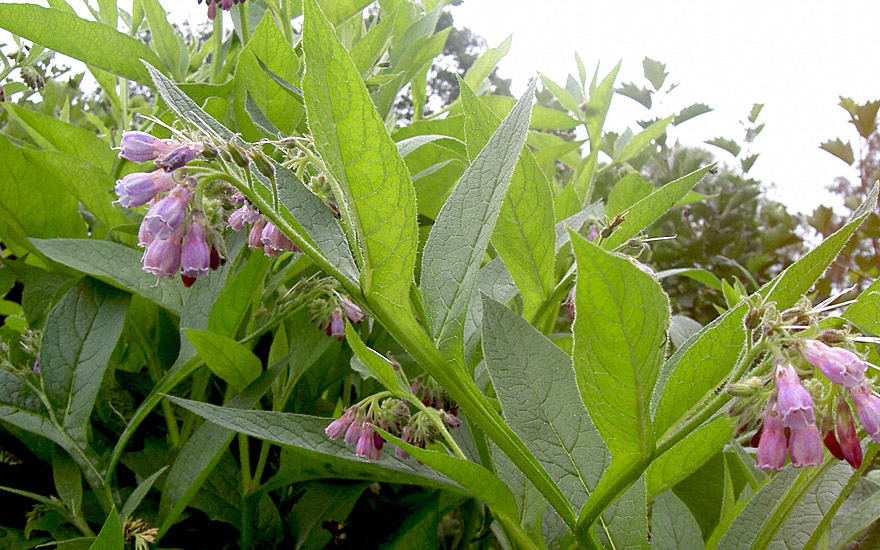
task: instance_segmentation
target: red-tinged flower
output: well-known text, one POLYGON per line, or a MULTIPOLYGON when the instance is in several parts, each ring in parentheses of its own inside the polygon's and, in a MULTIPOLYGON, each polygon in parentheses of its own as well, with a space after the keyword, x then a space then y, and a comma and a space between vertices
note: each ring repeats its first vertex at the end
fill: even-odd
POLYGON ((206 241, 206 232, 205 228, 202 224, 195 221, 191 221, 187 229, 182 251, 181 260, 182 276, 194 280, 208 275, 210 264, 210 250, 206 241))
MULTIPOLYGON (((223 10, 229 11, 234 4, 242 3, 246 0, 208 0, 206 1, 208 8, 208 15, 209 19, 213 20, 215 18, 218 6, 223 10)), ((203 0, 198 0, 198 3, 201 4, 203 0)))
POLYGON ((360 307, 347 298, 342 298, 340 304, 347 318, 353 323, 361 323, 364 319, 364 312, 360 307))
POLYGON ((126 208, 136 207, 147 203, 161 193, 169 190, 175 183, 172 175, 160 169, 149 173, 134 173, 128 174, 116 182, 115 191, 120 198, 115 202, 126 208))
POLYGON ((788 441, 788 448, 792 463, 795 467, 814 466, 821 464, 823 459, 823 447, 818 428, 815 424, 812 424, 800 429, 791 429, 788 441))
POLYGON ((839 347, 831 347, 817 340, 806 340, 800 347, 801 355, 812 365, 817 368, 832 382, 850 388, 854 387, 864 381, 867 364, 855 353, 847 349, 839 347))
POLYGON ((154 160, 160 157, 168 154, 181 145, 179 141, 171 139, 160 139, 147 133, 138 131, 124 131, 121 138, 119 157, 134 162, 144 162, 154 160))
POLYGON ((356 445, 360 438, 361 434, 364 429, 364 422, 352 422, 348 427, 345 433, 344 440, 346 444, 351 445, 356 445))
POLYGON ((145 252, 143 262, 143 270, 159 277, 172 277, 178 272, 180 265, 183 231, 183 227, 181 226, 166 238, 162 240, 158 238, 152 241, 145 252))
POLYGON ((216 271, 221 265, 225 265, 226 259, 221 257, 216 247, 212 246, 210 252, 209 266, 211 270, 216 271))
POLYGON ((181 225, 184 219, 187 207, 192 197, 192 192, 182 185, 178 185, 165 197, 157 202, 149 209, 142 222, 142 228, 153 235, 157 239, 165 239, 181 225))
POLYGON ((823 442, 825 446, 833 456, 839 460, 845 460, 845 456, 836 437, 833 429, 827 432, 823 438, 823 442))
POLYGON ((356 454, 358 457, 365 458, 371 461, 378 461, 381 457, 381 449, 384 443, 384 439, 369 425, 366 426, 361 433, 356 446, 356 454))
POLYGON ((776 381, 778 409, 784 426, 796 430, 800 430, 815 424, 815 416, 811 394, 801 384, 798 374, 790 363, 777 360, 776 367, 776 381))
POLYGON ((260 240, 263 245, 264 253, 268 256, 275 256, 280 252, 285 251, 300 252, 299 248, 271 222, 267 222, 262 231, 260 240))
POLYGON ((340 418, 335 420, 325 429, 325 433, 330 440, 335 440, 343 436, 347 431, 354 420, 354 416, 349 408, 340 418))
POLYGON ((850 396, 856 407, 857 414, 860 422, 867 432, 875 442, 880 442, 880 399, 872 393, 866 381, 850 389, 850 396))
POLYGON ((155 161, 155 165, 167 172, 171 172, 184 166, 193 160, 203 151, 204 147, 201 144, 192 142, 181 145, 166 155, 155 161))
POLYGON ((839 399, 837 408, 836 431, 843 457, 853 468, 857 469, 861 466, 863 459, 863 454, 860 441, 857 435, 853 417, 849 405, 844 399, 839 399))
POLYGON ((248 246, 251 248, 262 248, 261 235, 266 223, 264 218, 260 217, 259 219, 255 221, 250 231, 248 239, 248 246))
POLYGON ((775 395, 768 403, 763 419, 762 434, 758 446, 756 461, 757 468, 764 470, 781 471, 785 463, 788 443, 786 433, 777 406, 775 395))

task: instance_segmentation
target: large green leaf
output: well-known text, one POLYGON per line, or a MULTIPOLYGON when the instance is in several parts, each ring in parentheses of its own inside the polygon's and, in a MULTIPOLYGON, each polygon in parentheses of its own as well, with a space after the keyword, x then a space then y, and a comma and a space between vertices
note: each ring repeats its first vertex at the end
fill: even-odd
POLYGON ((648 529, 647 506, 645 487, 645 476, 643 475, 603 512, 602 517, 604 524, 601 529, 598 525, 596 529, 600 541, 604 542, 606 547, 624 550, 648 550, 648 529))
POLYGON ((612 453, 614 460, 624 464, 631 461, 649 459, 654 451, 654 438, 650 414, 650 397, 664 357, 666 332, 671 321, 668 298, 654 279, 636 267, 630 260, 607 252, 578 235, 572 233, 571 238, 577 262, 576 316, 573 328, 574 340, 573 360, 581 397, 593 421, 612 453))
POLYGON ((410 386, 405 377, 393 367, 389 360, 374 350, 366 346, 354 328, 350 323, 346 323, 346 340, 358 358, 368 370, 370 374, 380 382, 387 389, 397 396, 411 394, 410 386))
POLYGON ((65 294, 48 316, 45 327, 40 350, 40 362, 46 393, 56 410, 57 418, 69 435, 81 446, 86 447, 89 420, 107 364, 122 329, 130 296, 110 286, 89 278, 84 278, 65 294))
POLYGON ((506 267, 500 257, 496 257, 480 269, 473 291, 465 318, 464 327, 464 350, 465 364, 472 370, 481 356, 479 345, 481 338, 481 331, 483 308, 481 293, 486 295, 499 303, 506 304, 517 294, 518 290, 506 267))
POLYGON ((50 259, 114 285, 128 290, 152 301, 178 315, 181 313, 185 288, 178 281, 165 279, 157 281, 157 277, 144 272, 141 267, 142 252, 110 241, 101 241, 85 239, 32 239, 31 242, 39 251, 50 259))
POLYGON ((301 101, 290 94, 268 72, 288 82, 296 82, 300 73, 300 61, 276 24, 271 11, 267 11, 239 56, 234 78, 234 106, 237 120, 245 139, 249 141, 255 141, 262 137, 256 129, 246 109, 246 96, 250 96, 257 107, 277 129, 286 135, 292 134, 300 122, 304 113, 301 101))
MULTIPOLYGON (((525 317, 530 318, 537 309, 552 294, 555 281, 554 277, 555 243, 553 201, 551 190, 540 168, 526 147, 521 154, 510 180, 493 235, 492 242, 517 285, 523 298, 525 317)), ((498 127, 500 120, 482 103, 465 82, 460 82, 461 97, 466 116, 466 137, 469 160, 474 160, 498 127)))
POLYGON ((401 315, 410 315, 409 292, 412 285, 418 234, 416 222, 415 194, 408 171, 374 106, 353 62, 314 0, 304 0, 304 30, 303 41, 307 67, 303 82, 310 128, 317 148, 327 165, 344 218, 354 227, 363 261, 361 285, 368 301, 380 303, 401 315))
POLYGON ((684 549, 701 550, 705 547, 699 526, 685 504, 670 491, 666 491, 653 501, 652 511, 651 550, 679 550, 684 549))
POLYGON ((124 539, 122 527, 119 520, 118 514, 114 507, 107 517, 97 537, 88 549, 91 550, 120 550, 124 548, 124 539))
POLYGON ((618 225, 614 233, 602 241, 602 247, 606 249, 614 249, 639 233, 671 208, 699 182, 713 166, 707 166, 691 173, 665 185, 631 206, 627 212, 625 221, 618 225))
POLYGON ((254 297, 262 295, 262 281, 273 260, 257 250, 251 253, 240 270, 221 292, 210 310, 208 328, 211 332, 228 336, 235 336, 251 306, 254 297))
POLYGON ((480 153, 466 170, 443 206, 424 246, 421 270, 421 287, 429 326, 442 349, 456 356, 463 355, 462 346, 464 318, 483 255, 493 232, 510 179, 525 141, 535 84, 533 81, 527 91, 497 129, 480 153))
POLYGON ((526 444, 575 509, 581 508, 611 459, 607 449, 580 400, 571 358, 521 317, 502 305, 483 295, 483 345, 486 364, 501 405, 505 421, 526 444))
POLYGON ((158 0, 142 0, 144 12, 150 28, 152 43, 169 74, 173 75, 176 80, 181 81, 185 79, 190 59, 189 51, 181 36, 173 26, 167 21, 167 15, 158 0))
MULTIPOLYGON (((682 346, 665 363, 652 400, 652 408, 656 402, 654 420, 657 439, 663 439, 714 395, 730 374, 739 351, 746 341, 742 320, 748 308, 747 304, 741 303, 708 325, 682 346)), ((867 199, 854 213, 849 222, 773 280, 758 290, 766 299, 775 301, 778 309, 783 310, 793 306, 800 296, 808 291, 831 263, 852 235, 877 204, 878 185, 875 185, 867 199)))
POLYGON ((369 31, 351 48, 350 55, 362 78, 366 78, 371 74, 391 43, 391 36, 397 14, 397 8, 389 15, 383 15, 381 21, 370 27, 369 31))
POLYGON ((56 237, 85 237, 86 226, 78 211, 78 199, 69 192, 69 185, 63 181, 47 177, 39 165, 31 162, 27 151, 13 144, 3 135, 0 139, 0 162, 4 167, 0 180, 0 234, 5 241, 29 248, 27 237, 51 238, 56 237))
POLYGON ((262 370, 261 362, 251 351, 230 337, 206 331, 190 329, 185 331, 188 339, 213 373, 236 388, 244 388, 258 377, 262 370))
MULTIPOLYGON (((467 71, 464 77, 464 81, 470 89, 479 91, 483 82, 493 71, 500 60, 508 53, 512 39, 512 35, 506 38, 499 46, 487 49, 471 66, 467 71)), ((465 106, 465 112, 467 112, 467 107, 465 106)))
POLYGON ((85 20, 70 12, 52 8, 43 8, 35 4, 0 4, 0 26, 10 32, 61 53, 122 77, 144 84, 150 84, 149 75, 139 60, 143 60, 157 66, 160 62, 156 54, 140 41, 99 22, 85 20))

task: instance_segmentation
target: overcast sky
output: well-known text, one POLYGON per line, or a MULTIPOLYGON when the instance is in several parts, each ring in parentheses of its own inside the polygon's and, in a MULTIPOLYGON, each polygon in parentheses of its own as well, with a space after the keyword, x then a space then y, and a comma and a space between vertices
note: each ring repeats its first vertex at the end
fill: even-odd
MULTIPOLYGON (((680 84, 655 112, 669 115, 695 102, 707 103, 715 110, 670 130, 670 137, 694 145, 717 136, 741 140, 744 132, 738 121, 745 119, 753 103, 765 103, 759 122, 767 123, 751 150, 761 154, 750 175, 779 187, 770 193, 796 210, 808 212, 821 203, 836 204, 823 189, 838 175, 856 175, 844 163, 817 147, 822 141, 839 137, 856 145, 858 136, 838 102, 840 95, 852 96, 858 103, 880 98, 880 44, 875 27, 880 19, 880 2, 869 0, 740 1, 724 2, 701 0, 543 0, 537 3, 518 0, 468 0, 452 10, 457 25, 469 27, 494 47, 509 35, 514 35, 510 52, 500 64, 500 75, 512 79, 514 92, 523 92, 528 79, 541 72, 562 85, 568 73, 577 74, 574 52, 578 52, 590 72, 600 62, 603 76, 619 61, 623 62, 617 85, 633 80, 643 86, 642 61, 646 56, 666 63, 669 81, 680 84)), ((648 114, 642 106, 627 97, 615 95, 606 127, 620 132, 648 114)), ((176 23, 189 18, 194 23, 205 21, 205 7, 192 0, 160 0, 176 23)), ((732 156, 718 149, 717 159, 732 162, 732 156)), ((119 0, 119 5, 130 10, 131 0, 119 0)), ((82 1, 70 0, 78 9, 82 1)))

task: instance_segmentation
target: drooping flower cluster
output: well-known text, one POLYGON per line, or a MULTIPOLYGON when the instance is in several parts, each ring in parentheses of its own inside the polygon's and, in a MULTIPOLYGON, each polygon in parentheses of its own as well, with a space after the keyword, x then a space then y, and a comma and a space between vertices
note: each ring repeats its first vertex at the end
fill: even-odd
POLYGON ((411 386, 411 390, 415 395, 420 397, 421 402, 425 405, 439 410, 446 411, 454 417, 458 416, 458 405, 439 383, 430 375, 423 373, 416 377, 411 386))
MULTIPOLYGON (((208 17, 212 20, 216 17, 217 7, 219 5, 222 10, 229 11, 233 5, 245 2, 247 0, 205 0, 208 8, 208 17)), ((198 4, 202 4, 202 0, 198 0, 198 4)))
POLYGON ((248 239, 248 244, 251 248, 262 249, 267 256, 276 257, 280 252, 287 251, 299 253, 300 249, 294 242, 285 235, 272 223, 265 219, 259 211, 238 192, 231 198, 242 205, 230 215, 228 222, 229 227, 235 231, 239 231, 245 228, 247 224, 252 224, 248 239))
POLYGON ((311 301, 309 313, 311 321, 317 324, 319 329, 325 331, 328 336, 342 340, 345 335, 345 321, 346 317, 351 323, 360 324, 366 319, 364 311, 347 297, 341 295, 334 289, 330 289, 326 294, 311 301))
POLYGON ((117 202, 121 207, 130 208, 151 204, 138 230, 138 245, 145 248, 143 259, 143 270, 159 277, 172 277, 180 272, 184 286, 191 286, 197 278, 207 276, 209 269, 218 269, 221 260, 216 248, 208 245, 207 223, 203 210, 192 205, 197 183, 195 179, 187 176, 183 168, 206 150, 203 144, 175 139, 160 139, 143 131, 124 132, 121 140, 119 156, 134 163, 152 161, 159 168, 150 172, 131 173, 116 182, 115 191, 118 196, 117 202))

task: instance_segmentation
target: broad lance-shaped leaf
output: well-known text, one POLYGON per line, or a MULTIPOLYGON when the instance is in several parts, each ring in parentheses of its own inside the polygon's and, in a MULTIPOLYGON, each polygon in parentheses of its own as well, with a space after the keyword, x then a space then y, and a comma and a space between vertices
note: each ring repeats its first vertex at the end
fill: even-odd
MULTIPOLYGON (((553 292, 554 276, 555 245, 553 199, 551 191, 542 171, 528 148, 524 148, 513 172, 492 239, 493 244, 516 282, 523 298, 524 317, 530 318, 536 310, 553 292)), ((474 94, 465 82, 460 81, 461 98, 466 118, 465 126, 468 156, 471 161, 485 145, 500 123, 500 119, 474 94)))
POLYGON ((405 394, 411 394, 410 386, 404 377, 382 355, 366 346, 351 323, 346 323, 346 340, 357 356, 375 378, 388 390, 398 396, 405 394))
MULTIPOLYGON (((656 438, 665 439, 673 430, 701 407, 727 379, 745 342, 745 333, 742 322, 748 307, 746 303, 740 303, 704 328, 675 352, 663 366, 652 400, 656 438)), ((867 199, 854 213, 850 221, 774 279, 758 290, 766 299, 775 301, 778 309, 783 310, 793 306, 800 296, 808 291, 822 275, 852 235, 877 204, 878 185, 875 185, 867 199)))
POLYGON ((85 447, 88 423, 110 355, 121 332, 127 309, 130 295, 93 279, 84 278, 66 293, 49 314, 44 331, 40 353, 40 363, 45 389, 50 400, 56 409, 59 421, 64 428, 79 445, 85 447))
POLYGON ((714 165, 710 165, 693 172, 663 186, 630 207, 626 213, 626 218, 609 237, 602 241, 602 247, 608 250, 614 249, 639 233, 671 208, 683 197, 711 170, 714 165))
MULTIPOLYGON (((346 238, 331 212, 296 176, 291 170, 273 161, 279 201, 283 207, 278 214, 287 227, 282 229, 298 236, 311 245, 315 253, 321 255, 344 275, 357 281, 357 269, 348 247, 346 238)), ((236 138, 233 133, 203 110, 171 81, 150 65, 146 64, 158 92, 162 98, 177 115, 191 123, 207 134, 228 143, 236 138)), ((269 200, 270 181, 256 170, 252 170, 252 175, 263 184, 256 189, 265 200, 269 200)))
POLYGON ((636 267, 629 259, 607 252, 576 234, 572 234, 571 239, 577 262, 576 315, 573 329, 574 343, 573 353, 574 365, 581 397, 593 421, 609 448, 615 461, 621 464, 650 458, 654 450, 654 437, 650 414, 650 398, 666 348, 666 334, 670 321, 670 304, 656 280, 636 267))
POLYGON ((303 88, 309 123, 316 147, 324 160, 334 183, 338 202, 344 217, 355 230, 362 259, 361 286, 369 302, 385 305, 400 314, 410 316, 409 293, 412 286, 418 236, 415 192, 406 166, 375 108, 355 66, 327 20, 314 0, 304 0, 303 47, 306 59, 306 72, 303 79, 303 88))
POLYGON ((85 20, 70 12, 28 4, 11 4, 0 4, 0 28, 56 51, 117 75, 145 84, 150 84, 149 76, 140 61, 144 60, 154 65, 160 65, 159 57, 143 43, 102 23, 85 20))
POLYGON ((190 329, 185 331, 188 339, 213 373, 236 388, 244 388, 258 377, 262 371, 261 361, 247 348, 228 336, 201 330, 190 329))
POLYGON ((142 252, 114 242, 85 239, 31 239, 30 242, 43 254, 50 259, 114 285, 128 290, 154 302, 179 316, 183 308, 183 288, 177 280, 159 280, 157 285, 157 277, 143 272, 141 262, 142 252))
POLYGON ((606 447, 580 400, 571 358, 520 316, 483 294, 483 347, 486 364, 501 405, 505 421, 529 448, 575 509, 580 510, 611 458, 606 447))
POLYGON ((458 356, 462 355, 463 328, 465 315, 482 258, 494 229, 510 179, 525 142, 536 83, 534 80, 526 92, 497 129, 480 153, 465 171, 443 206, 430 232, 423 250, 421 276, 421 288, 430 328, 442 351, 458 356))
POLYGON ((114 506, 106 519, 100 531, 94 541, 89 548, 89 550, 117 550, 124 547, 124 535, 122 527, 120 523, 118 514, 114 506))
POLYGON ((687 506, 671 491, 666 491, 653 501, 652 511, 651 550, 677 550, 684 549, 701 550, 705 547, 700 528, 687 506))

